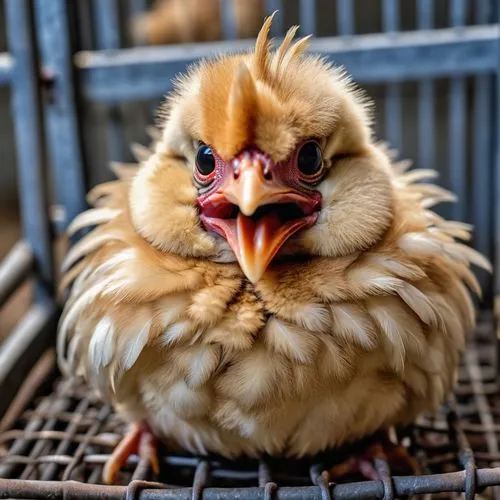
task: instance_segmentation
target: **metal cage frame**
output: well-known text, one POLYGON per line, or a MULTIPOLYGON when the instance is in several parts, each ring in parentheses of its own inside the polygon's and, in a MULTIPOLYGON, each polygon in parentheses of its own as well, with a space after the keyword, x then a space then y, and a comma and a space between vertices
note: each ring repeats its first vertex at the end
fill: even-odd
MULTIPOLYGON (((43 380, 54 379, 54 363, 50 353, 40 356, 53 342, 58 313, 53 288, 55 277, 51 235, 63 231, 70 220, 85 207, 85 164, 79 118, 82 103, 95 102, 107 105, 109 152, 118 159, 123 148, 119 116, 113 111, 120 102, 156 99, 170 89, 164 86, 192 60, 225 50, 246 50, 253 42, 237 39, 230 0, 220 0, 225 41, 165 47, 120 47, 118 0, 93 0, 96 49, 76 52, 71 42, 73 3, 66 0, 5 0, 9 54, 0 54, 0 85, 11 86, 24 240, 18 243, 0 265, 0 307, 6 303, 21 283, 30 277, 35 282, 36 299, 0 351, 0 415, 5 415, 0 426, 0 446, 3 432, 27 415, 39 418, 41 428, 56 417, 39 409, 51 398, 79 398, 91 408, 106 410, 75 386, 59 386, 33 408, 33 396, 40 393, 43 380), (47 175, 53 176, 57 217, 50 219, 47 175)), ((336 0, 338 37, 320 37, 311 42, 311 49, 344 66, 358 83, 386 83, 387 138, 395 147, 401 146, 401 83, 409 80, 418 81, 418 161, 425 166, 434 160, 435 139, 432 118, 435 101, 432 79, 449 78, 450 187, 462 198, 470 200, 477 228, 476 247, 491 257, 498 268, 492 280, 485 280, 489 305, 500 296, 500 77, 500 0, 476 0, 473 25, 467 24, 466 0, 450 0, 449 27, 433 29, 432 0, 417 0, 416 31, 400 32, 398 0, 382 0, 382 33, 356 35, 353 0, 336 0), (465 155, 466 113, 464 109, 467 77, 473 79, 475 137, 471 148, 475 183, 468 185, 465 155)), ((204 488, 212 468, 219 467, 217 459, 177 461, 193 473, 193 487, 163 489, 163 485, 144 483, 145 474, 131 475, 128 486, 106 487, 64 481, 57 482, 3 479, 9 460, 0 455, 0 498, 96 498, 232 498, 237 493, 240 498, 390 498, 401 495, 447 491, 464 491, 468 499, 483 487, 500 484, 500 468, 478 468, 466 435, 476 424, 468 423, 464 429, 457 416, 472 398, 477 416, 483 411, 488 421, 480 421, 491 461, 500 463, 500 455, 494 446, 496 406, 487 399, 498 392, 496 359, 485 363, 469 354, 464 362, 465 386, 458 386, 457 400, 445 413, 446 430, 463 470, 416 477, 392 477, 385 464, 380 464, 380 481, 330 485, 318 462, 310 465, 310 486, 298 487, 275 486, 272 469, 264 461, 255 466, 253 474, 257 484, 254 488, 204 488), (487 376, 477 378, 487 368, 487 376)), ((317 0, 298 0, 301 33, 314 33, 317 22, 317 0)), ((68 456, 66 445, 77 435, 74 418, 66 418, 61 436, 54 457, 68 456)), ((488 349, 496 351, 493 314, 485 314, 479 329, 488 330, 488 349)), ((47 438, 23 426, 23 439, 18 434, 15 443, 47 438)), ((144 10, 146 0, 128 0, 130 13, 144 10)), ((267 12, 280 8, 286 0, 266 0, 267 12)), ((452 215, 463 218, 465 207, 458 204, 452 215)), ((21 443, 12 463, 23 462, 21 443)), ((277 36, 284 32, 280 20, 272 29, 277 36)), ((44 462, 40 457, 32 458, 31 467, 44 462)), ((417 430, 428 429, 430 424, 422 424, 417 430)), ((494 488, 494 498, 500 498, 500 493, 494 488)))

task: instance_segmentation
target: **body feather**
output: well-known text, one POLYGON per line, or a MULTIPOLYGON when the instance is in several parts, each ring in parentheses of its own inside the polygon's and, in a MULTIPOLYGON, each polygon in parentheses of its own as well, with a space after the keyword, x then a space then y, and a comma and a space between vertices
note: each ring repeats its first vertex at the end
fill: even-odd
MULTIPOLYGON (((105 213, 115 218, 88 216, 107 237, 96 241, 93 232, 83 238, 78 255, 99 271, 83 276, 78 297, 69 301, 61 324, 59 352, 62 364, 75 373, 86 373, 131 420, 147 421, 161 438, 196 452, 211 450, 227 455, 268 453, 309 454, 391 425, 410 421, 422 410, 433 410, 450 387, 467 325, 473 321, 473 308, 462 281, 479 289, 468 268, 473 263, 487 267, 487 263, 474 252, 455 243, 444 245, 434 236, 440 226, 399 227, 395 238, 386 238, 367 254, 351 259, 327 259, 288 267, 284 276, 274 267, 261 284, 249 287, 237 265, 195 260, 181 262, 146 245, 137 237, 124 206, 105 213), (65 353, 66 336, 75 338, 80 320, 90 325, 79 334, 77 353, 65 353), (429 268, 455 285, 453 297, 449 297, 449 288, 434 280, 429 268), (315 436, 319 425, 326 430, 320 442, 315 436), (109 257, 105 246, 116 244, 114 255, 109 257), (136 392, 126 388, 133 377, 136 392), (323 274, 317 272, 318 264, 326 269, 323 274)), ((394 173, 393 184, 403 191, 422 176, 404 174, 404 183, 394 173)), ((115 181, 117 191, 128 191, 128 180, 115 181)), ((417 202, 407 210, 423 210, 417 202)), ((111 194, 109 206, 117 206, 111 194)))

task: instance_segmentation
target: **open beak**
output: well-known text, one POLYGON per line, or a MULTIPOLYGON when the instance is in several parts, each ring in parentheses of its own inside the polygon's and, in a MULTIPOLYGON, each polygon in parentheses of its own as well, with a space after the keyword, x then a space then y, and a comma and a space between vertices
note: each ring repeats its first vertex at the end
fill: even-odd
POLYGON ((205 207, 209 206, 216 207, 215 211, 204 210, 201 217, 204 225, 225 237, 235 254, 244 273, 251 282, 259 281, 273 258, 288 238, 301 229, 313 225, 317 217, 318 197, 304 194, 277 181, 268 158, 258 151, 246 151, 236 162, 233 173, 220 189, 205 202, 205 207))

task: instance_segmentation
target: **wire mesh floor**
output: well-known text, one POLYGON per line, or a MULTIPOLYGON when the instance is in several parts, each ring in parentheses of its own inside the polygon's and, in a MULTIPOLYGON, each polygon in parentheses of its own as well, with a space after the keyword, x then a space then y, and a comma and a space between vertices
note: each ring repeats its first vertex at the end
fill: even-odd
POLYGON ((379 460, 374 463, 380 480, 329 484, 326 470, 339 456, 339 451, 333 451, 311 460, 298 461, 269 459, 260 461, 244 460, 232 462, 216 457, 194 457, 190 455, 162 455, 160 484, 152 481, 149 465, 131 456, 120 477, 120 485, 111 487, 100 485, 103 465, 124 431, 124 425, 108 405, 104 405, 79 382, 54 378, 54 352, 48 351, 39 361, 0 424, 0 498, 57 498, 88 499, 93 498, 188 499, 193 498, 216 499, 232 498, 249 499, 259 498, 296 499, 361 498, 390 498, 420 494, 442 498, 465 492, 465 498, 472 498, 478 492, 482 498, 500 498, 500 434, 500 397, 497 380, 497 347, 491 319, 480 322, 475 340, 468 347, 460 371, 459 382, 453 398, 436 416, 422 418, 399 437, 420 464, 424 473, 420 476, 392 476, 387 463, 379 460))

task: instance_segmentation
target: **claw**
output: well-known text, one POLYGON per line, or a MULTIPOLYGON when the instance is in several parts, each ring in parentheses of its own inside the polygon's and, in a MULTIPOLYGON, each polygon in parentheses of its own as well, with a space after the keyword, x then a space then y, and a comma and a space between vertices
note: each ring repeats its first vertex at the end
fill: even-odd
POLYGON ((376 460, 383 460, 392 468, 399 470, 403 470, 408 473, 418 475, 422 473, 421 468, 417 461, 410 455, 407 448, 400 444, 395 444, 387 439, 382 442, 376 442, 371 445, 363 452, 358 455, 353 456, 341 463, 335 465, 329 470, 331 479, 336 482, 340 482, 348 476, 359 475, 368 480, 378 480, 380 479, 376 464, 376 460))
POLYGON ((156 440, 150 431, 142 425, 138 424, 132 424, 126 434, 117 446, 105 464, 103 471, 103 479, 104 483, 109 485, 113 484, 120 469, 125 465, 129 457, 134 454, 138 454, 141 459, 145 460, 149 463, 154 474, 158 474, 160 469, 157 451, 157 445, 156 440))

